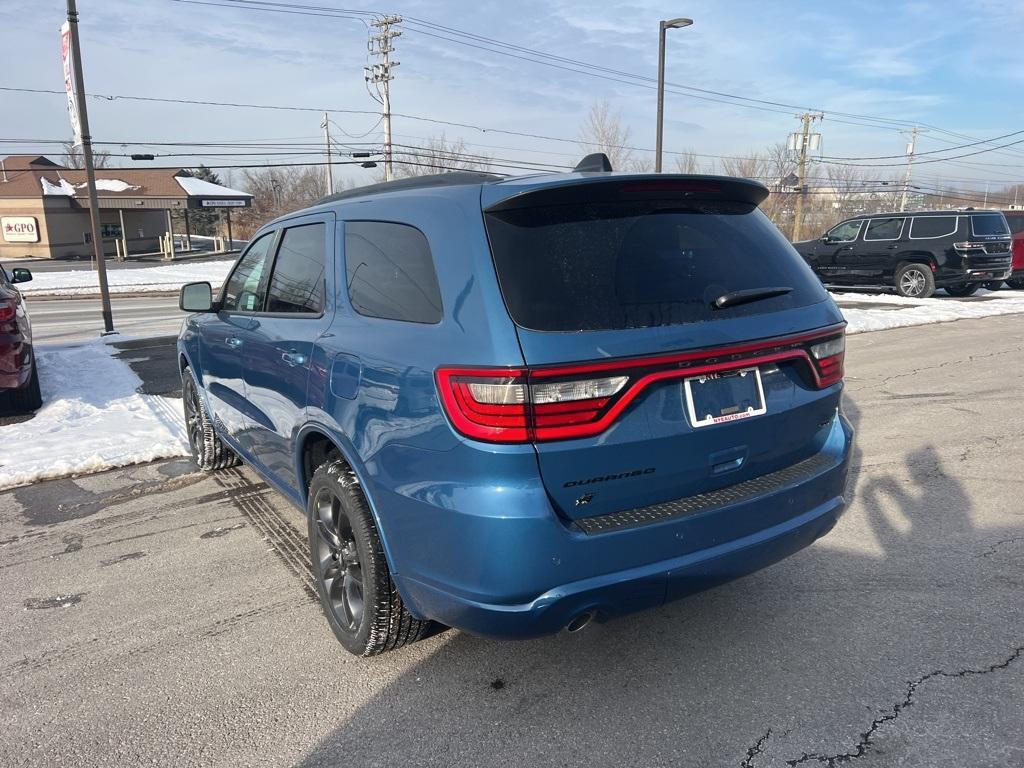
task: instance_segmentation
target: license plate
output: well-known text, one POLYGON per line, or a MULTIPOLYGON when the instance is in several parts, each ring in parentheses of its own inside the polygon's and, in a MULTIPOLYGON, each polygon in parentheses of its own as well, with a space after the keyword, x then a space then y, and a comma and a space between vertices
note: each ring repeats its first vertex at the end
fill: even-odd
POLYGON ((766 410, 760 372, 757 366, 738 370, 686 378, 683 383, 687 409, 691 425, 696 428, 743 419, 763 414, 766 410))

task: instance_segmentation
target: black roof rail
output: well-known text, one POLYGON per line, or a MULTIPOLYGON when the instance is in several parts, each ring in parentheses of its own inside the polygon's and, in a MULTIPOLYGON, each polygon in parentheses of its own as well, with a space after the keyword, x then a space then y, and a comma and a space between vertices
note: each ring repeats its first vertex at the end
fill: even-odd
POLYGON ((489 183, 501 180, 504 176, 491 173, 471 171, 455 171, 445 173, 417 176, 363 186, 347 190, 324 197, 312 205, 317 205, 391 192, 439 187, 489 183))

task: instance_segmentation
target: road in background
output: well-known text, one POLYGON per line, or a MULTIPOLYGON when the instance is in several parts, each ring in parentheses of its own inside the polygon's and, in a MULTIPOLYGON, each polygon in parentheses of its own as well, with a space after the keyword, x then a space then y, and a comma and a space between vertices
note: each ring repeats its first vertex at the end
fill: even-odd
MULTIPOLYGON (((94 297, 67 299, 28 299, 35 344, 56 343, 97 338, 103 330, 98 298, 94 297)), ((122 335, 133 336, 159 336, 177 334, 186 314, 178 309, 178 294, 140 297, 121 297, 115 294, 111 298, 115 329, 122 335)))
MULTIPOLYGON (((355 659, 337 645, 312 594, 303 516, 245 467, 202 475, 187 460, 150 464, 87 477, 46 482, 0 494, 0 721, 0 764, 7 766, 265 765, 554 766, 683 766, 769 768, 828 766, 1007 766, 1024 764, 1024 601, 1024 521, 1020 505, 1024 423, 1018 372, 1024 370, 1021 317, 1007 316, 857 335, 848 340, 846 413, 857 428, 849 511, 827 538, 773 567, 690 599, 567 635, 520 643, 493 642, 451 631, 378 659, 355 659)), ((143 356, 145 344, 122 355, 143 356)))

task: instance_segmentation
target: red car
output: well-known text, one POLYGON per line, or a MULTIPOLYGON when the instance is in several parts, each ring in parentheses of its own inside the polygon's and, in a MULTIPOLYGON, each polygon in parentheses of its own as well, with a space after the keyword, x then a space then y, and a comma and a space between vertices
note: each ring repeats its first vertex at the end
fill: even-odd
POLYGON ((6 270, 0 267, 0 409, 9 412, 31 412, 37 410, 42 404, 39 381, 32 341, 31 323, 25 303, 15 284, 27 282, 33 279, 30 270, 23 268, 13 268, 9 276, 6 270))
POLYGON ((1024 210, 1009 210, 1003 212, 1011 231, 1013 240, 1012 245, 1012 274, 1005 282, 1013 289, 1024 289, 1024 210))

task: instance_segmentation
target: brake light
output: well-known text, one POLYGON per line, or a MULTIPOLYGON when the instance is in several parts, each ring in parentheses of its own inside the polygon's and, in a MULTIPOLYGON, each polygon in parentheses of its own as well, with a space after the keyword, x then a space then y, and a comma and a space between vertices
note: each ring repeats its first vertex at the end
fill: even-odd
POLYGON ((440 368, 436 373, 438 390, 444 409, 456 430, 472 439, 500 443, 542 442, 591 436, 604 432, 645 388, 656 382, 730 370, 760 364, 794 361, 805 363, 816 387, 823 389, 842 380, 845 343, 841 326, 814 333, 747 344, 653 357, 612 360, 555 367, 519 368, 440 368))
POLYGON ((819 386, 823 388, 834 384, 842 379, 845 353, 845 333, 838 336, 816 344, 811 345, 809 349, 818 369, 819 379, 819 386))
POLYGON ((0 301, 0 323, 10 322, 16 318, 16 307, 14 301, 0 301))

